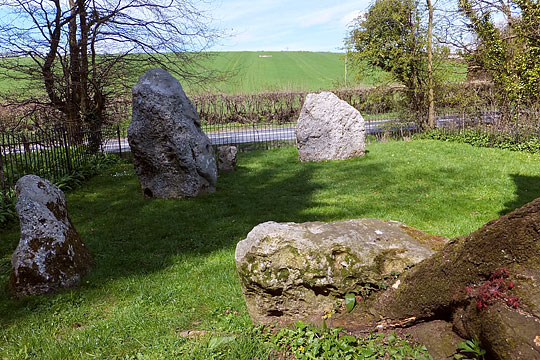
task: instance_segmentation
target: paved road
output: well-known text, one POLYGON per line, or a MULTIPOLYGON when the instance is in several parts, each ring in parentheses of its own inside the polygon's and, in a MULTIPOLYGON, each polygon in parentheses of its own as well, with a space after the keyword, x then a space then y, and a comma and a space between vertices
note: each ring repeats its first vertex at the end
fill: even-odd
MULTIPOLYGON (((207 135, 213 145, 238 144, 277 141, 291 141, 296 139, 294 127, 274 128, 255 128, 242 129, 227 131, 222 131, 208 132, 207 135)), ((382 120, 380 121, 374 121, 367 123, 366 130, 367 134, 375 134, 386 130, 390 125, 390 120, 382 120)), ((107 152, 119 152, 118 139, 112 139, 103 144, 103 149, 107 152)), ((120 143, 122 151, 130 151, 127 139, 121 139, 120 143)), ((403 129, 414 129, 414 124, 413 122, 402 125, 403 129)))

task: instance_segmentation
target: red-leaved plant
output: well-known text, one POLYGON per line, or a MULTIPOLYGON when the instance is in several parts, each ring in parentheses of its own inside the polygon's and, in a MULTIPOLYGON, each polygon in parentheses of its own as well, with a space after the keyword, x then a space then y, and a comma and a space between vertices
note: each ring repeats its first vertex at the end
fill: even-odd
POLYGON ((514 288, 514 283, 507 280, 509 273, 506 267, 498 270, 490 276, 488 280, 478 287, 466 286, 465 290, 468 296, 475 296, 476 300, 477 308, 481 310, 493 304, 497 299, 501 299, 505 301, 507 305, 516 308, 519 306, 518 297, 512 296, 508 296, 505 292, 514 288))

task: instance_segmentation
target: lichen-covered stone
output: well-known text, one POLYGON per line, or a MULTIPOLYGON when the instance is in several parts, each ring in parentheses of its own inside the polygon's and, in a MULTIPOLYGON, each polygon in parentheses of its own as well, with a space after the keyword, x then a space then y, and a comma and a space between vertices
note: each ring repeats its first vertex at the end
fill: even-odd
POLYGON ((297 144, 300 161, 342 160, 365 155, 365 122, 359 111, 330 92, 323 92, 318 94, 308 94, 303 105, 296 127, 297 144))
POLYGON ((185 94, 178 80, 162 69, 152 69, 143 75, 133 89, 133 117, 128 129, 128 139, 133 156, 133 162, 145 197, 171 198, 194 197, 202 193, 215 192, 217 179, 217 169, 214 151, 208 138, 201 129, 200 119, 194 106, 185 94))
POLYGON ((17 197, 16 210, 20 220, 21 228, 21 236, 19 244, 12 257, 12 263, 13 269, 10 280, 10 287, 13 294, 19 297, 53 292, 59 289, 74 286, 89 269, 92 261, 90 254, 70 221, 63 192, 49 181, 34 175, 26 175, 17 182, 15 189, 17 197))
POLYGON ((331 223, 312 222, 303 224, 266 222, 255 227, 248 235, 246 239, 238 243, 235 256, 237 269, 242 283, 245 298, 250 315, 255 323, 290 323, 297 320, 305 320, 315 322, 334 307, 338 299, 342 299, 347 292, 357 292, 358 286, 380 282, 385 276, 402 271, 409 265, 415 264, 432 255, 445 239, 440 237, 429 237, 406 226, 398 222, 373 219, 357 219, 331 223), (410 234, 422 235, 419 240, 410 234))
POLYGON ((232 171, 236 170, 238 148, 235 146, 219 146, 218 149, 218 170, 223 172, 232 171))

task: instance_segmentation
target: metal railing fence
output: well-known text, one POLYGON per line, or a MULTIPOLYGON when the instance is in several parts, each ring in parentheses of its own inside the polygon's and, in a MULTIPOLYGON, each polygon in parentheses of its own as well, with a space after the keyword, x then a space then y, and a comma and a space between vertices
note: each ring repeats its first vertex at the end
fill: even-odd
POLYGON ((19 178, 28 174, 35 174, 50 179, 58 179, 86 166, 94 154, 104 150, 101 146, 103 139, 110 138, 113 131, 115 136, 120 134, 121 130, 95 131, 66 127, 55 128, 21 132, 0 132, 0 188, 2 199, 6 199, 19 178))
MULTIPOLYGON (((0 189, 4 200, 12 189, 18 178, 27 174, 35 174, 48 178, 59 178, 85 166, 94 154, 99 152, 121 154, 130 151, 127 139, 127 130, 117 125, 97 132, 86 129, 76 129, 68 127, 61 127, 52 129, 28 131, 16 133, 0 132, 0 189)), ((436 125, 439 131, 450 133, 457 133, 471 129, 489 135, 488 140, 499 141, 501 137, 509 138, 516 142, 525 142, 534 137, 540 138, 540 113, 523 111, 506 118, 496 111, 490 110, 436 116, 436 125)), ((295 129, 296 121, 280 123, 259 122, 255 123, 235 123, 203 125, 202 129, 215 147, 222 145, 237 145, 240 151, 275 148, 294 145, 296 141, 295 129)), ((401 119, 367 118, 366 123, 366 140, 370 142, 391 139, 409 139, 420 130, 412 119, 401 119)))

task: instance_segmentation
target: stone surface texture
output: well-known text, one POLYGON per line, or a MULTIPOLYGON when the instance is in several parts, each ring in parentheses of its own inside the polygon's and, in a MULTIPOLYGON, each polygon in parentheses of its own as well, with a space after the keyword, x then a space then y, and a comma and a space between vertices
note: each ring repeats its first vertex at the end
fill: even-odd
POLYGON ((449 322, 441 320, 436 320, 415 325, 401 330, 399 333, 404 337, 409 335, 411 340, 413 340, 425 346, 434 360, 454 360, 456 351, 459 347, 459 343, 467 340, 457 335, 453 330, 452 324, 449 322))
POLYGON ((238 150, 236 146, 219 146, 218 149, 218 171, 233 171, 236 169, 237 159, 237 154, 238 150))
POLYGON ((299 154, 299 161, 305 161, 344 160, 350 158, 362 156, 365 154, 365 123, 363 118, 357 110, 331 92, 321 92, 320 94, 307 94, 296 128, 297 145, 299 154))
POLYGON ((314 222, 301 224, 268 222, 256 226, 248 235, 246 239, 237 244, 235 259, 249 313, 255 324, 267 323, 289 324, 298 320, 318 322, 325 313, 329 312, 346 293, 357 290, 358 286, 366 284, 377 284, 386 276, 396 272, 400 272, 409 266, 417 263, 430 256, 446 242, 445 238, 428 235, 398 222, 373 219, 356 219, 331 223, 314 222))
POLYGON ((145 197, 171 198, 194 197, 202 193, 215 191, 217 179, 217 169, 214 151, 208 138, 201 129, 200 119, 194 106, 185 94, 178 80, 163 69, 151 69, 143 75, 133 89, 133 112, 132 121, 128 129, 128 140, 132 151, 134 164, 145 197))
POLYGON ((47 180, 34 175, 27 175, 18 180, 15 189, 17 197, 16 210, 20 220, 21 228, 21 234, 20 241, 12 257, 12 263, 13 269, 10 280, 10 287, 13 294, 19 297, 53 292, 62 288, 71 287, 77 284, 83 275, 90 269, 92 258, 70 220, 67 211, 65 197, 62 191, 47 180))

